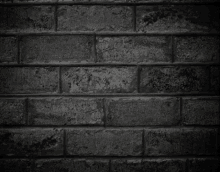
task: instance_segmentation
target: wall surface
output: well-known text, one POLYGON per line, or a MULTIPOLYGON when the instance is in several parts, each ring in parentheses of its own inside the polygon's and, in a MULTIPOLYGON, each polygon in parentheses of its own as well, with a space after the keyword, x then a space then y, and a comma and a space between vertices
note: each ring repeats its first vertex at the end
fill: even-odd
POLYGON ((219 53, 219 16, 220 10, 215 0, 64 0, 1 0, 0 5, 0 155, 0 172, 30 172, 127 172, 218 172, 219 140, 219 53))

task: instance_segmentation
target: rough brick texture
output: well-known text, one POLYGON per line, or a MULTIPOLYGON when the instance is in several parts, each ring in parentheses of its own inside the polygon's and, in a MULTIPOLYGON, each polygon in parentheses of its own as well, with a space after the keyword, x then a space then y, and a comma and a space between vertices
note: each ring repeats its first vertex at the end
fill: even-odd
POLYGON ((145 172, 219 172, 220 138, 219 126, 220 122, 219 70, 220 62, 220 28, 218 0, 0 0, 0 158, 0 171, 5 172, 13 171, 18 172, 145 172))

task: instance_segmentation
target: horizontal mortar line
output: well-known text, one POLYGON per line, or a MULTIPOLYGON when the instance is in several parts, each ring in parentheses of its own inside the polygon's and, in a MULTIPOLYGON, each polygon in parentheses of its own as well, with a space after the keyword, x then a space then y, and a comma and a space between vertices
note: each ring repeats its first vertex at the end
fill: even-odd
POLYGON ((125 32, 117 32, 111 31, 113 32, 103 31, 98 32, 96 31, 56 31, 38 32, 10 32, 4 31, 6 32, 1 31, 0 34, 0 36, 12 36, 16 35, 23 36, 39 36, 64 35, 88 35, 107 36, 148 36, 188 36, 201 35, 201 36, 205 35, 209 36, 214 35, 220 35, 220 32, 179 32, 164 32, 158 31, 140 32, 129 32, 131 31, 125 32))
POLYGON ((108 124, 105 128, 105 126, 101 126, 83 125, 79 126, 75 125, 70 126, 64 125, 31 125, 27 126, 27 125, 25 126, 0 126, 1 127, 0 130, 20 129, 55 129, 53 128, 60 129, 67 129, 84 130, 138 130, 142 131, 144 129, 183 129, 218 129, 219 125, 207 125, 185 126, 170 125, 166 125, 144 126, 108 126, 108 124))
POLYGON ((190 92, 192 93, 124 93, 126 94, 122 93, 98 94, 39 94, 41 93, 37 94, 0 94, 0 97, 98 97, 102 98, 107 97, 139 97, 137 96, 143 97, 141 96, 146 97, 163 96, 167 97, 180 96, 217 96, 218 98, 219 94, 211 92, 196 93, 190 92))
POLYGON ((0 3, 0 6, 13 6, 30 5, 34 6, 37 5, 119 5, 128 6, 145 5, 216 5, 219 3, 217 2, 148 2, 150 1, 146 2, 105 2, 104 0, 101 2, 13 2, 15 3, 10 2, 4 3, 0 3))
POLYGON ((55 159, 83 159, 94 160, 92 159, 100 160, 98 159, 105 160, 118 160, 122 159, 126 160, 137 159, 145 159, 143 160, 152 159, 184 159, 182 160, 186 159, 203 158, 212 158, 214 159, 218 157, 215 155, 195 155, 189 154, 191 155, 169 155, 171 156, 165 155, 149 156, 145 155, 135 156, 117 156, 107 155, 103 156, 99 155, 95 155, 87 156, 89 155, 81 156, 83 155, 78 156, 72 155, 66 155, 64 158, 64 155, 44 156, 29 156, 31 157, 25 156, 0 156, 0 159, 27 159, 32 160, 55 159))
POLYGON ((220 63, 214 62, 206 62, 208 63, 202 62, 173 62, 175 63, 167 62, 161 63, 157 62, 159 63, 141 63, 143 64, 137 63, 84 63, 66 64, 50 64, 46 63, 24 64, 3 64, 5 63, 0 64, 0 67, 117 67, 121 66, 123 67, 130 66, 134 67, 141 66, 141 67, 148 66, 171 66, 169 67, 176 66, 220 66, 220 63))

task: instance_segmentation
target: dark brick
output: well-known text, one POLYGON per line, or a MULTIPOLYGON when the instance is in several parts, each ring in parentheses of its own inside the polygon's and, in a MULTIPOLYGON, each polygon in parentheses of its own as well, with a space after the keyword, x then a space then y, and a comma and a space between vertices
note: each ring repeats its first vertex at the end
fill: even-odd
POLYGON ((141 63, 162 62, 170 62, 171 60, 171 41, 170 37, 158 37, 136 36, 128 36, 126 37, 98 37, 97 40, 97 52, 98 60, 99 62, 118 63, 141 63))
POLYGON ((145 155, 155 156, 164 155, 215 155, 217 150, 216 146, 216 142, 217 130, 215 129, 207 129, 201 128, 203 129, 193 128, 180 129, 178 128, 167 129, 163 128, 165 129, 146 129, 145 132, 145 155))
POLYGON ((38 3, 43 2, 57 2, 57 0, 13 0, 14 3, 18 3, 29 2, 34 2, 38 3))
POLYGON ((107 119, 107 125, 112 126, 135 126, 158 125, 177 125, 180 119, 179 108, 179 99, 175 98, 114 98, 112 99, 108 99, 107 102, 107 108, 106 106, 107 112, 106 111, 107 119))
POLYGON ((20 55, 23 63, 68 63, 66 64, 73 63, 81 63, 94 62, 93 43, 93 37, 91 36, 67 35, 69 36, 33 36, 23 37, 21 41, 21 51, 20 55))
POLYGON ((195 159, 189 159, 189 172, 216 172, 218 171, 220 166, 219 165, 219 159, 215 158, 197 158, 199 159, 193 158, 195 159))
POLYGON ((0 150, 1 155, 12 156, 40 156, 55 155, 55 156, 64 154, 63 153, 63 132, 62 130, 54 129, 14 129, 7 130, 5 129, 0 131, 0 136, 1 142, 0 146, 1 152, 0 150))
POLYGON ((25 124, 26 119, 25 118, 25 108, 26 110, 25 103, 25 99, 12 99, 6 98, 4 99, 0 99, 0 124, 3 125, 21 125, 25 124))
POLYGON ((89 125, 87 124, 94 125, 103 125, 104 112, 103 111, 103 103, 102 99, 95 99, 89 98, 91 99, 81 98, 37 98, 33 99, 30 99, 29 104, 29 114, 30 124, 33 125, 89 125))
POLYGON ((178 62, 219 62, 219 46, 220 42, 219 37, 213 36, 214 37, 206 36, 193 36, 189 37, 177 37, 175 38, 176 44, 176 57, 175 61, 178 62))
POLYGON ((9 6, 7 7, 2 7, 3 9, 3 13, 5 12, 6 14, 0 17, 1 21, 2 19, 2 23, 0 26, 0 30, 7 31, 25 31, 34 32, 45 31, 54 30, 55 21, 54 20, 54 7, 52 6, 9 6))
POLYGON ((216 66, 217 67, 211 67, 211 71, 210 75, 211 79, 211 91, 213 91, 217 94, 219 95, 220 91, 219 93, 220 87, 220 68, 216 66))
POLYGON ((36 172, 49 171, 57 172, 64 171, 84 172, 108 172, 109 167, 108 163, 109 164, 108 160, 98 160, 80 159, 44 159, 40 160, 37 160, 35 164, 36 164, 36 168, 35 170, 36 172))
POLYGON ((209 90, 209 85, 207 81, 209 80, 209 72, 207 68, 202 66, 189 66, 185 67, 185 66, 180 67, 174 66, 172 67, 148 67, 142 68, 141 74, 140 89, 141 92, 154 93, 161 93, 182 92, 204 92, 209 90))
POLYGON ((134 67, 99 67, 63 67, 61 77, 62 75, 62 91, 66 93, 128 93, 135 92, 137 83, 136 72, 136 68, 134 67))
POLYGON ((9 93, 7 94, 16 93, 45 93, 50 92, 48 93, 53 93, 57 92, 58 86, 58 69, 54 67, 47 67, 43 68, 37 67, 1 67, 0 70, 0 81, 1 79, 0 86, 0 93, 9 93))
POLYGON ((141 155, 142 151, 142 130, 137 130, 115 129, 109 129, 105 130, 97 129, 89 129, 91 130, 83 129, 74 130, 69 129, 68 131, 67 129, 67 153, 70 155, 79 155, 91 156, 95 155, 106 156, 137 156, 141 155))
POLYGON ((1 158, 0 163, 1 172, 13 172, 11 171, 16 172, 31 172, 31 168, 32 162, 30 160, 22 159, 2 159, 1 158))
POLYGON ((201 31, 205 32, 218 31, 219 29, 219 7, 212 5, 199 5, 195 6, 185 5, 167 5, 165 6, 160 5, 156 6, 137 6, 137 31, 141 32, 154 31, 171 31, 190 32, 201 31))
POLYGON ((86 6, 77 5, 73 6, 62 6, 58 7, 58 30, 77 31, 81 30, 82 31, 131 31, 133 26, 132 25, 132 9, 131 7, 119 6, 86 6))
POLYGON ((143 171, 156 172, 185 172, 185 166, 186 160, 182 159, 149 159, 143 159, 143 171))
POLYGON ((0 63, 17 63, 17 39, 14 37, 0 37, 0 63))
POLYGON ((215 98, 184 98, 183 100, 182 111, 183 119, 183 123, 186 125, 218 125, 220 124, 219 121, 219 99, 215 98))
POLYGON ((132 159, 124 160, 121 159, 117 160, 112 160, 111 163, 111 172, 141 172, 142 170, 142 160, 140 159, 132 159))

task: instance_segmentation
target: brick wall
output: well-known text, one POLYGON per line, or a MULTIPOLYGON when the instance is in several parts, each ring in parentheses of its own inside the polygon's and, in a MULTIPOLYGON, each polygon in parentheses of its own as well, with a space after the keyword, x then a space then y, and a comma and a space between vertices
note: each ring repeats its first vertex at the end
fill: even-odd
POLYGON ((0 161, 1 171, 38 172, 42 171, 61 172, 138 172, 142 171, 157 172, 218 172, 219 138, 219 42, 219 7, 215 0, 77 0, 1 0, 0 7, 0 143, 0 161))

